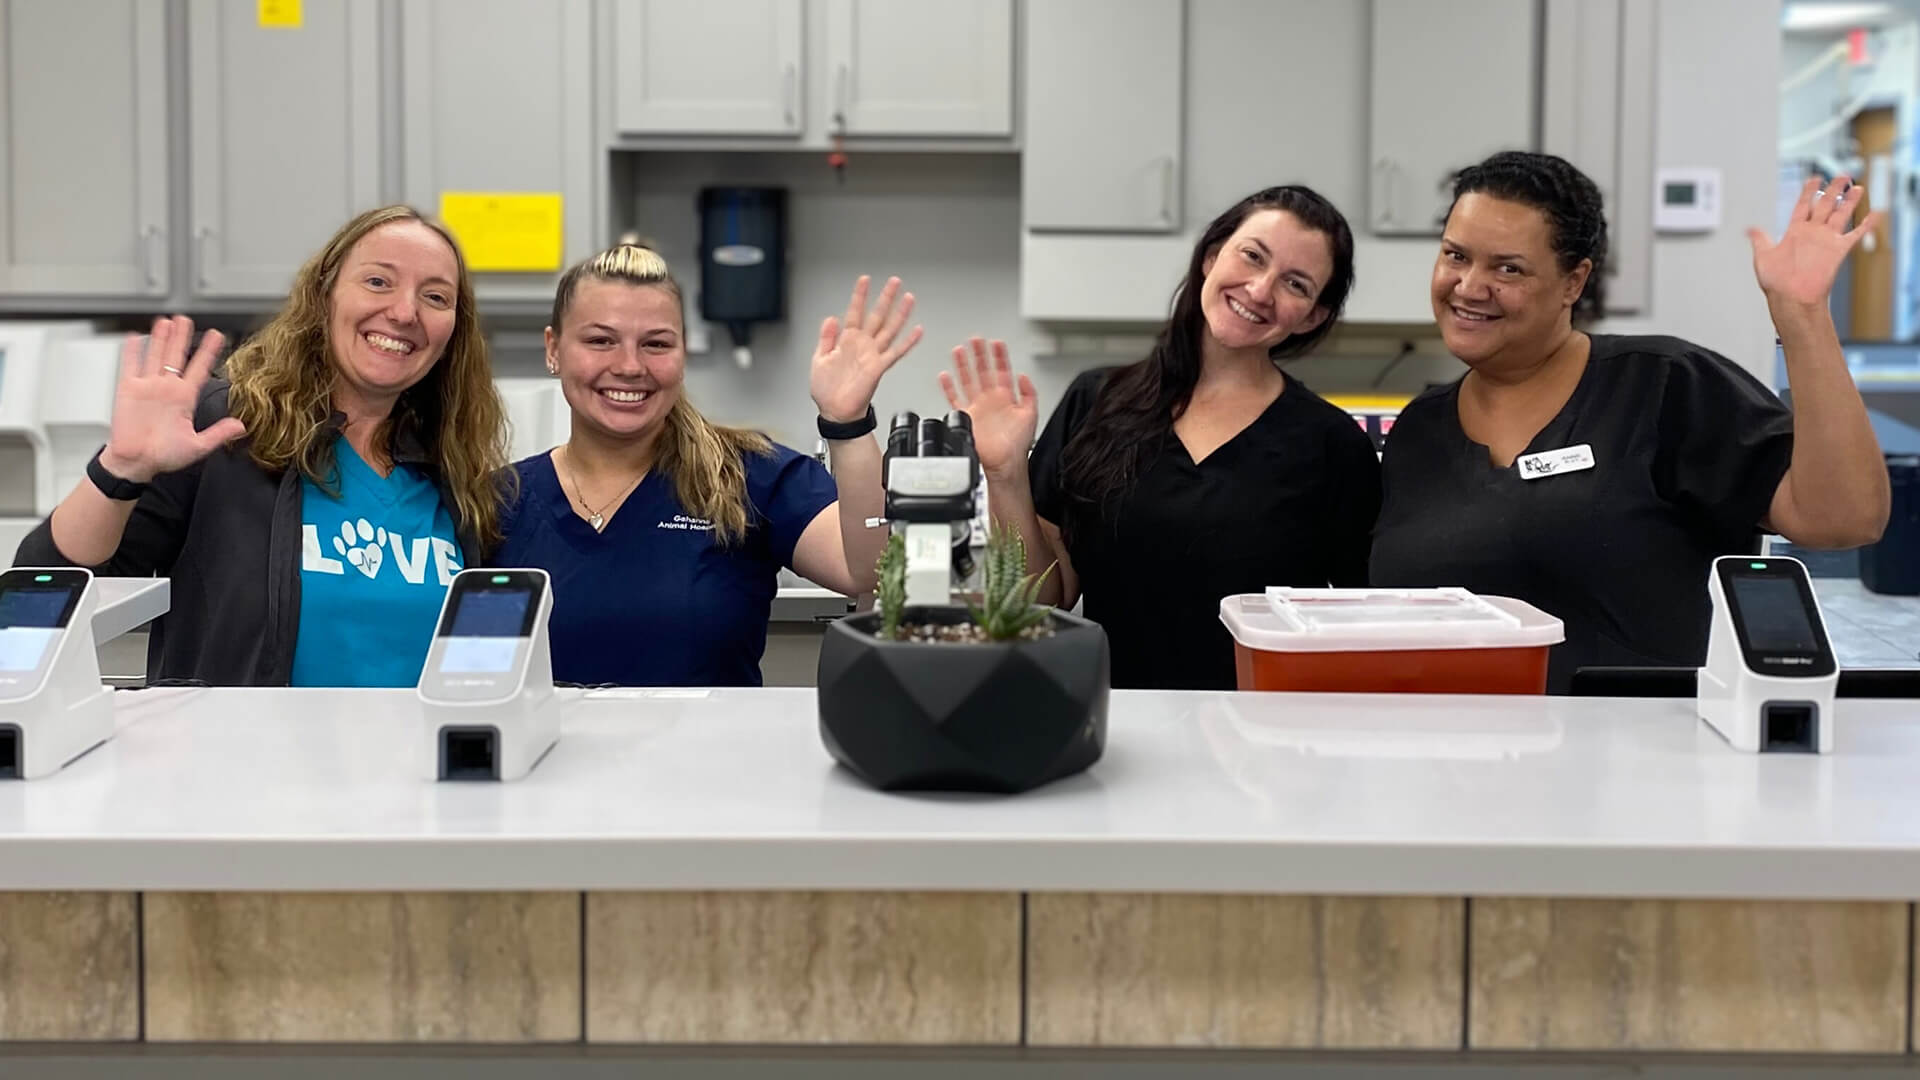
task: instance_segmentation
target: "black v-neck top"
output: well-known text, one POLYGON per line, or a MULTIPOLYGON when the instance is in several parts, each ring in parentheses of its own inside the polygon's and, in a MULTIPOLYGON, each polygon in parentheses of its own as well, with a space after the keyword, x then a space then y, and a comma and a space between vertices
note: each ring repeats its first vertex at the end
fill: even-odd
POLYGON ((1698 666, 1704 659, 1709 617, 1708 575, 1715 556, 1756 552, 1761 523, 1791 460, 1792 415, 1776 395, 1730 359, 1672 337, 1592 335, 1589 363, 1566 405, 1506 469, 1491 464, 1487 448, 1470 440, 1459 423, 1459 382, 1425 393, 1402 411, 1383 449, 1384 503, 1372 545, 1371 580, 1375 586, 1463 586, 1477 593, 1519 598, 1563 620, 1567 637, 1550 658, 1549 691, 1565 693, 1574 670, 1583 666, 1698 666), (1594 467, 1530 480, 1520 474, 1525 458, 1581 445, 1590 446, 1594 467))
POLYGON ((1228 594, 1261 592, 1269 585, 1317 586, 1365 584, 1370 532, 1380 503, 1380 470, 1374 445, 1349 414, 1325 401, 1289 374, 1284 391, 1250 424, 1197 464, 1170 429, 1157 445, 1144 448, 1133 487, 1109 505, 1090 506, 1064 489, 1062 457, 1065 446, 1086 421, 1112 367, 1077 376, 1051 416, 1030 457, 1031 484, 1039 516, 1067 530, 1069 557, 1081 582, 1085 615, 1105 627, 1110 642, 1114 687, 1232 689, 1236 685, 1232 640, 1219 619, 1219 601, 1228 594))

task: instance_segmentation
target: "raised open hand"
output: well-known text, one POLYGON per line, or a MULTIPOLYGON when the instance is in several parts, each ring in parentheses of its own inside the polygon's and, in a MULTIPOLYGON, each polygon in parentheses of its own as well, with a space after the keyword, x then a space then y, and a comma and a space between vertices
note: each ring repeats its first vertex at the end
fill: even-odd
POLYGON ((1037 426, 1037 405, 1034 387, 1027 375, 1013 376, 1005 341, 992 340, 990 361, 988 342, 976 336, 966 345, 953 348, 954 371, 940 373, 939 381, 952 408, 967 413, 972 423, 973 439, 983 470, 991 475, 1013 469, 1024 469, 1037 426))
POLYGON ((1841 265, 1854 246, 1877 226, 1882 214, 1876 210, 1855 226, 1852 219, 1865 198, 1865 189, 1843 174, 1834 178, 1823 190, 1818 179, 1808 179, 1778 242, 1771 241, 1761 229, 1747 230, 1753 248, 1756 279, 1768 298, 1803 305, 1825 305, 1841 265))
POLYGON ((871 310, 867 306, 870 278, 864 275, 857 279, 844 320, 829 316, 823 323, 811 367, 810 391, 821 416, 830 421, 844 423, 857 421, 866 414, 881 376, 918 343, 924 332, 916 325, 901 344, 894 345, 915 304, 912 293, 900 294, 900 279, 889 278, 871 310))
POLYGON ((207 331, 189 361, 186 354, 193 334, 193 322, 186 317, 157 318, 149 336, 130 335, 123 345, 121 371, 116 387, 109 438, 100 463, 113 475, 142 484, 160 474, 181 469, 207 456, 227 441, 244 435, 244 426, 238 419, 223 418, 202 431, 195 431, 194 414, 201 390, 209 376, 224 339, 218 331, 207 331))

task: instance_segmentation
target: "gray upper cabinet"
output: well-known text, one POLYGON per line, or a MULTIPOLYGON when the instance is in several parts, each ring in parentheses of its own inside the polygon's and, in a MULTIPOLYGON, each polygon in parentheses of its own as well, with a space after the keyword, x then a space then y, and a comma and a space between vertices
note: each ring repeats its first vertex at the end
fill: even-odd
POLYGON ((167 61, 164 5, 146 0, 0 0, 0 294, 15 296, 162 296, 169 290, 167 61))
POLYGON ((1459 169, 1499 150, 1533 148, 1537 94, 1536 44, 1540 26, 1538 0, 1476 0, 1471 4, 1413 0, 1373 0, 1371 47, 1369 155, 1370 174, 1369 221, 1375 234, 1438 235, 1450 198, 1450 178, 1459 169))
POLYGON ((615 123, 621 134, 664 134, 797 136, 803 129, 803 41, 804 0, 613 0, 615 123))
POLYGON ((1655 117, 1652 91, 1656 53, 1654 0, 1546 0, 1542 66, 1541 149, 1566 158, 1593 178, 1602 193, 1609 229, 1606 301, 1608 315, 1644 311, 1650 303, 1655 117))
POLYGON ((1005 137, 1012 134, 1013 0, 826 0, 828 75, 832 89, 831 110, 843 119, 847 135, 1005 137))
MULTIPOLYGON (((590 254, 595 248, 595 146, 592 122, 592 0, 402 0, 402 190, 406 202, 437 213, 442 192, 560 193, 562 206, 563 264, 590 254)), ((556 275, 550 273, 475 272, 476 290, 484 298, 550 301, 556 275)))
POLYGON ((1181 196, 1184 0, 1035 0, 1025 6, 1026 30, 1023 216, 1029 230, 1174 233, 1181 228, 1181 196))
POLYGON ((380 63, 382 31, 378 0, 339 0, 306 4, 299 28, 262 27, 256 0, 189 0, 190 247, 194 294, 223 297, 283 296, 297 268, 354 214, 381 204, 382 90, 380 63))

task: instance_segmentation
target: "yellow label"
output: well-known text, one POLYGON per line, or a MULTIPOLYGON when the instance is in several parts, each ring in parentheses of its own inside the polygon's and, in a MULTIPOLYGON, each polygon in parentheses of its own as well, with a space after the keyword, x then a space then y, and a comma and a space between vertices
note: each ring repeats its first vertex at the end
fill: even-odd
POLYGON ((259 27, 270 28, 301 29, 303 25, 303 11, 302 0, 257 0, 257 19, 259 27))
POLYGON ((1325 397, 1328 402, 1348 411, 1386 411, 1399 409, 1411 402, 1411 397, 1404 395, 1352 394, 1330 394, 1325 397))
POLYGON ((560 193, 482 192, 447 192, 440 193, 439 216, 457 237, 469 268, 474 271, 555 271, 561 268, 563 245, 562 197, 560 193))

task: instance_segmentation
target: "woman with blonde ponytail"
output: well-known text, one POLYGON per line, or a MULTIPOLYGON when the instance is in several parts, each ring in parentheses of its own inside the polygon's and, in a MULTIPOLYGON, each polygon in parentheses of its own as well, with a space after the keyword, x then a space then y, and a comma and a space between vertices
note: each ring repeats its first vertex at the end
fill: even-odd
POLYGON ((868 278, 858 279, 845 317, 825 319, 812 363, 811 385, 834 470, 759 433, 717 425, 703 417, 684 395, 686 356, 682 294, 663 259, 649 248, 623 243, 570 268, 558 286, 545 341, 547 370, 558 377, 572 414, 568 442, 515 464, 519 489, 493 565, 546 568, 552 578, 554 604, 550 627, 555 678, 565 681, 627 685, 756 685, 779 568, 789 566, 814 582, 850 595, 869 589, 886 533, 864 525, 883 510, 880 449, 873 435, 871 399, 882 374, 921 339, 919 326, 898 342, 915 301, 891 278, 870 308, 868 278))

